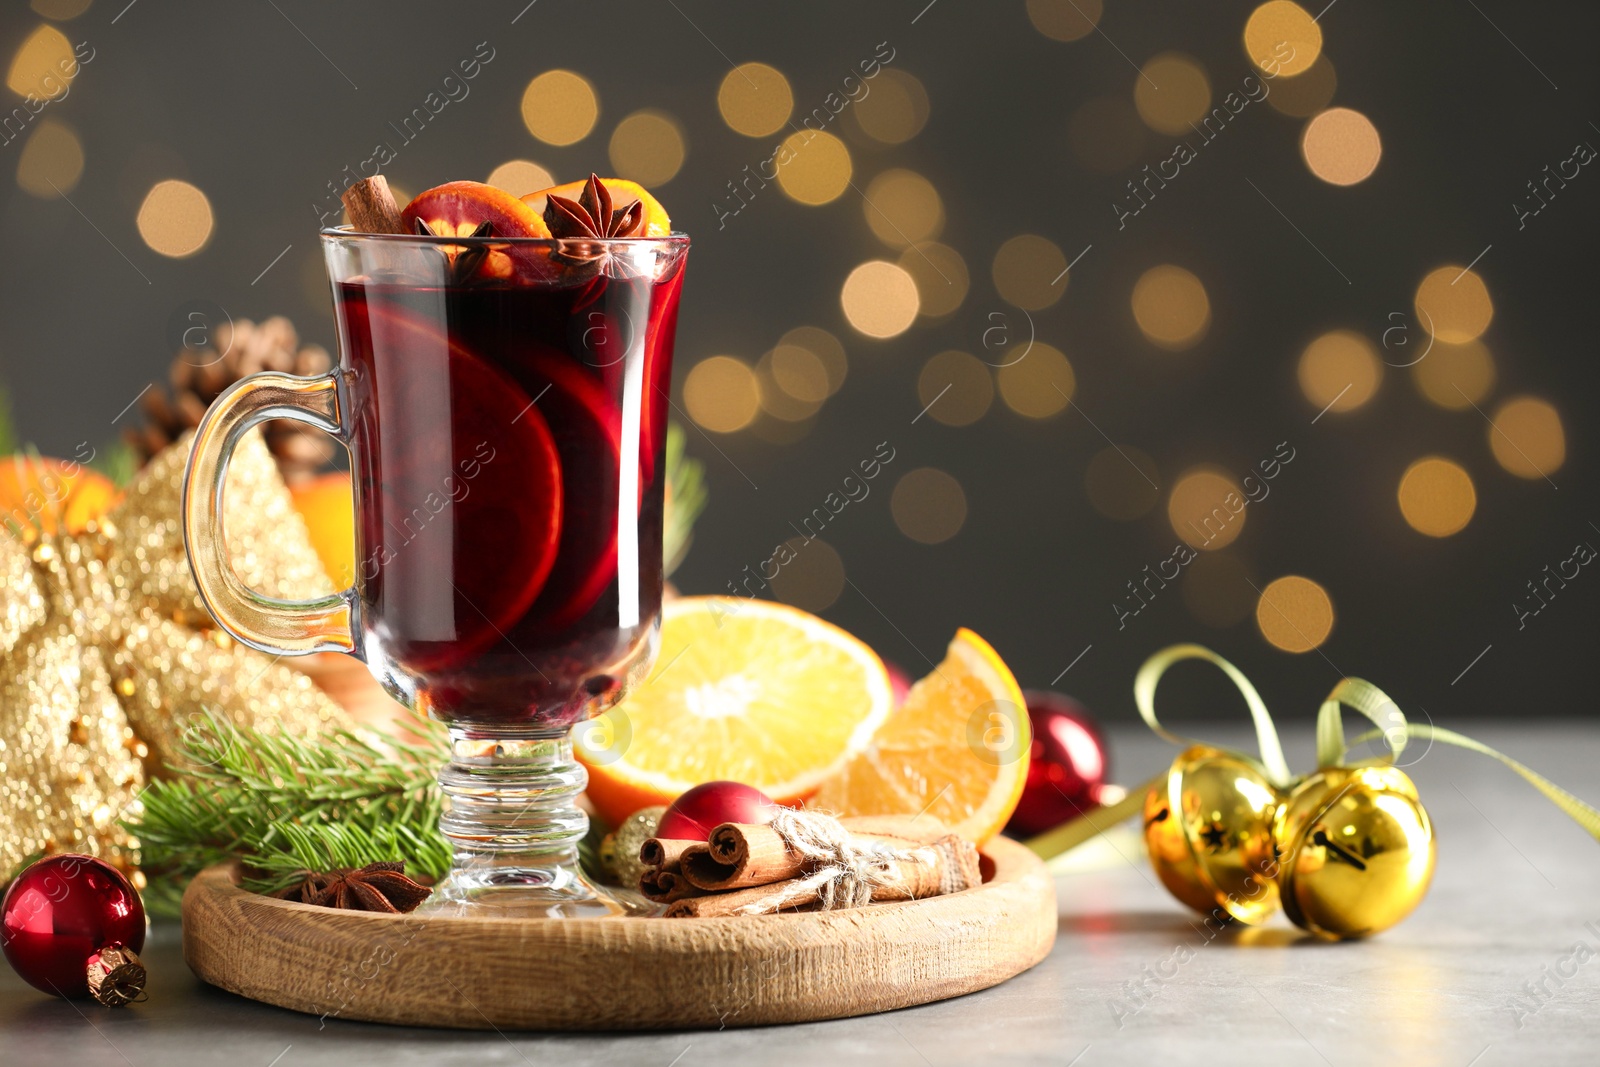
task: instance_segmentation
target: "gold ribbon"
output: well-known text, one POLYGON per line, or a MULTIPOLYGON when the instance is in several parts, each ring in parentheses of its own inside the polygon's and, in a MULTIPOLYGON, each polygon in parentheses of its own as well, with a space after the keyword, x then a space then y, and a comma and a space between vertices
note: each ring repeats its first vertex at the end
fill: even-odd
MULTIPOLYGON (((1305 778, 1293 778, 1285 762, 1273 719, 1259 693, 1239 669, 1214 652, 1197 644, 1178 644, 1157 652, 1142 665, 1134 681, 1135 700, 1143 720, 1155 733, 1179 746, 1208 745, 1259 770, 1282 791, 1288 791, 1305 778), (1187 659, 1200 659, 1221 668, 1243 695, 1255 723, 1260 758, 1173 733, 1161 725, 1154 711, 1154 695, 1160 679, 1172 665, 1187 659)), ((1318 768, 1395 764, 1411 738, 1437 741, 1490 756, 1520 775, 1592 836, 1600 841, 1600 811, 1525 765, 1470 737, 1437 726, 1409 723, 1398 705, 1378 686, 1358 677, 1346 677, 1337 683, 1319 708, 1316 730, 1318 768), (1381 737, 1389 751, 1383 755, 1349 764, 1341 708, 1347 706, 1371 722, 1374 728, 1355 738, 1355 746, 1381 737)), ((1147 791, 1166 782, 1169 773, 1165 769, 1149 781, 1133 789, 1117 804, 1094 809, 1025 843, 1046 860, 1062 854, 1141 811, 1147 791)))

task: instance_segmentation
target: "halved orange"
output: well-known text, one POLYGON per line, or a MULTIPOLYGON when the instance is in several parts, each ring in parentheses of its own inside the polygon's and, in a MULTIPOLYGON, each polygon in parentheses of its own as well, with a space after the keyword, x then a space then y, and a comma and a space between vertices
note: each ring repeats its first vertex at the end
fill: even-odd
MULTIPOLYGON (((600 182, 611 196, 614 210, 620 213, 636 201, 643 203, 644 227, 639 236, 650 238, 666 237, 671 235, 671 220, 662 204, 637 182, 615 178, 601 178, 600 182)), ((582 196, 587 180, 557 186, 524 195, 521 199, 543 220, 548 195, 553 194, 576 201, 582 196)))
POLYGON ((807 806, 840 815, 925 815, 980 844, 1003 828, 1020 799, 1028 769, 1031 732, 1024 699, 1013 674, 988 643, 970 630, 960 629, 952 641, 943 662, 910 689, 903 704, 878 731, 869 745, 822 785, 807 806))
POLYGON ((621 705, 575 731, 578 756, 589 769, 588 797, 600 814, 615 825, 641 807, 668 803, 692 786, 712 780, 733 780, 755 787, 781 803, 796 804, 865 746, 891 712, 891 694, 885 666, 868 646, 842 630, 799 609, 773 602, 714 596, 677 598, 664 606, 660 651, 651 677, 621 705))

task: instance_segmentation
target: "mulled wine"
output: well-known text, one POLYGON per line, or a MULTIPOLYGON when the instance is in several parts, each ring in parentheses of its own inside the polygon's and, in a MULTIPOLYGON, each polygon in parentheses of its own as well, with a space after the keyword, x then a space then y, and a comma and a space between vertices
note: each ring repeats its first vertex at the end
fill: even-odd
POLYGON ((360 276, 335 284, 358 522, 356 593, 364 656, 402 702, 449 722, 567 727, 614 703, 649 665, 662 588, 663 452, 672 354, 684 255, 677 251, 639 264, 604 255, 594 262, 562 263, 535 276, 423 286, 360 276))
POLYGON ((321 233, 339 332, 340 367, 317 377, 252 374, 216 400, 196 431, 185 483, 183 530, 198 590, 219 623, 238 640, 276 656, 338 651, 359 655, 386 689, 408 707, 449 724, 450 759, 440 771, 440 831, 454 846, 454 866, 425 906, 434 914, 552 917, 619 914, 649 904, 616 898, 585 880, 576 859, 589 820, 575 802, 587 776, 572 754, 570 727, 618 702, 646 676, 655 655, 661 594, 667 393, 688 238, 674 233, 662 204, 633 181, 591 178, 519 196, 483 182, 453 181, 425 190, 400 210, 382 176, 363 179, 342 197, 353 224, 321 233), (228 557, 221 502, 229 456, 252 426, 276 418, 295 419, 339 437, 349 449, 353 474, 357 564, 353 588, 308 600, 277 600, 243 586, 228 557))

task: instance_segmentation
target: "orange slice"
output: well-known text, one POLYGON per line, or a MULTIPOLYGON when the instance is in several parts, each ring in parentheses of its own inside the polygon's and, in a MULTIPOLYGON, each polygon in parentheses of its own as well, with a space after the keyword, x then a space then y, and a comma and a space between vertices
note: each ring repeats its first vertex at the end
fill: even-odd
MULTIPOLYGON (((620 213, 637 200, 644 204, 644 228, 640 236, 648 238, 668 237, 671 233, 671 223, 665 208, 646 190, 636 182, 614 178, 600 178, 601 183, 612 198, 613 210, 620 213)), ((554 194, 576 201, 582 196, 586 180, 556 186, 524 195, 521 199, 543 220, 548 194, 554 194)))
POLYGON ((925 815, 980 844, 1003 828, 1020 799, 1028 769, 1031 734, 1024 698, 1012 673, 987 642, 970 630, 960 629, 941 664, 911 688, 902 706, 877 732, 869 746, 820 787, 808 806, 842 815, 925 815))
MULTIPOLYGON (((503 238, 550 238, 550 233, 542 217, 534 212, 521 200, 494 186, 471 181, 453 181, 427 190, 417 196, 402 210, 401 219, 407 233, 415 232, 419 222, 425 225, 428 233, 438 237, 471 237, 487 224, 489 236, 503 238)), ((501 245, 488 247, 472 274, 477 278, 503 281, 518 275, 540 277, 548 270, 541 252, 525 248, 501 245)), ((466 249, 460 245, 442 245, 452 266, 466 249)))
POLYGON ((664 606, 660 651, 650 678, 616 708, 575 731, 578 756, 589 769, 588 797, 600 814, 615 825, 641 807, 668 803, 692 786, 712 780, 734 780, 759 789, 779 803, 795 804, 843 766, 871 740, 892 709, 890 686, 882 661, 868 646, 837 627, 789 605, 731 597, 681 597, 664 606))

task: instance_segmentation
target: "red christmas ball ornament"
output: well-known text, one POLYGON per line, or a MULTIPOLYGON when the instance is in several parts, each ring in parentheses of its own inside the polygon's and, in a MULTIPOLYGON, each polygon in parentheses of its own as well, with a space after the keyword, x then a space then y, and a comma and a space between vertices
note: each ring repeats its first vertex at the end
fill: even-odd
POLYGON ((86 855, 58 854, 33 863, 13 881, 0 906, 0 944, 8 961, 22 978, 40 990, 71 998, 93 997, 114 1007, 140 997, 146 972, 135 954, 144 947, 145 914, 141 899, 126 877, 107 863, 86 855))
POLYGON ((1025 691, 1025 695, 1033 736, 1027 777, 1019 804, 1005 829, 1016 836, 1030 836, 1044 832, 1079 815, 1100 803, 1100 793, 1106 782, 1109 764, 1105 739, 1088 710, 1067 696, 1047 691, 1025 691))
POLYGON ((778 806, 761 791, 741 783, 729 781, 713 781, 696 786, 681 794, 666 810, 661 817, 656 832, 656 837, 685 840, 705 841, 715 827, 724 823, 764 824, 770 822, 778 806))

